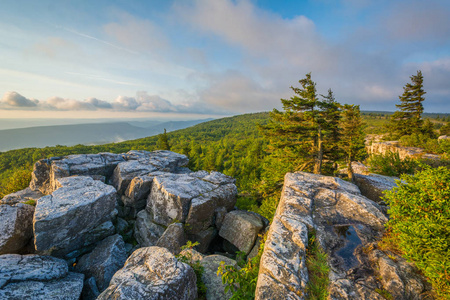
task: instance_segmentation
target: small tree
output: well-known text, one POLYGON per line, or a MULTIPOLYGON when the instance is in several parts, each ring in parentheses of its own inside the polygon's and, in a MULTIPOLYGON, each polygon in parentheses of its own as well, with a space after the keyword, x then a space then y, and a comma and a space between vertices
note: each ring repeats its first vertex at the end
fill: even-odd
POLYGON ((340 126, 342 135, 340 140, 339 145, 342 150, 346 155, 347 167, 349 180, 353 181, 355 179, 353 177, 352 162, 358 159, 363 159, 367 154, 365 147, 365 135, 363 129, 364 124, 362 121, 360 114, 360 110, 358 105, 351 105, 345 104, 343 107, 342 118, 340 126))
POLYGON ((281 99, 284 111, 280 111, 275 108, 271 114, 271 121, 266 125, 261 127, 266 135, 274 138, 271 146, 275 148, 283 148, 283 151, 290 156, 291 162, 295 164, 294 170, 304 170, 313 164, 313 172, 317 174, 321 173, 325 150, 324 144, 336 129, 335 122, 339 105, 334 99, 331 90, 324 101, 320 101, 317 95, 315 82, 312 81, 310 72, 305 78, 300 80, 301 88, 291 87, 295 94, 289 99, 281 99))
POLYGON ((411 134, 420 132, 423 124, 421 116, 423 112, 423 107, 422 103, 425 99, 424 96, 426 92, 423 89, 423 77, 421 71, 419 70, 416 75, 410 77, 412 83, 408 83, 405 85, 403 94, 399 98, 402 103, 395 106, 401 110, 395 112, 391 117, 389 126, 396 136, 411 135, 411 134))
POLYGON ((164 127, 164 132, 163 134, 159 134, 158 137, 157 148, 161 150, 170 150, 171 147, 170 146, 168 136, 166 132, 166 130, 164 127))

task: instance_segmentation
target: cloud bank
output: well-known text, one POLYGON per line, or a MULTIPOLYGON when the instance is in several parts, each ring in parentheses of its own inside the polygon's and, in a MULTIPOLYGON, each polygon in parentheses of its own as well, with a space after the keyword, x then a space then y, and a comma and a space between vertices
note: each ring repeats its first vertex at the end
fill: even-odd
POLYGON ((144 112, 177 113, 217 114, 227 114, 231 112, 206 103, 194 102, 187 102, 179 104, 174 104, 167 100, 157 95, 149 95, 144 91, 137 92, 135 97, 118 96, 114 101, 110 102, 94 98, 90 98, 82 101, 73 99, 69 99, 58 97, 53 97, 43 100, 29 99, 14 91, 10 91, 5 93, 0 101, 0 109, 15 110, 59 111, 94 111, 101 110, 105 111, 144 112))

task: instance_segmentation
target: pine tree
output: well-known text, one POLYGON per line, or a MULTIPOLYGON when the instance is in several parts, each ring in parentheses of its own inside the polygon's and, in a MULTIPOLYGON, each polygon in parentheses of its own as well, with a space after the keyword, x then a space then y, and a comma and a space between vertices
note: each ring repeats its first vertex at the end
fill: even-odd
POLYGON ((280 111, 275 108, 271 114, 271 121, 265 126, 260 126, 266 136, 273 137, 271 145, 273 153, 278 148, 283 148, 283 153, 286 159, 290 160, 294 165, 294 170, 303 170, 313 165, 313 172, 317 174, 321 174, 325 151, 324 145, 336 130, 335 126, 337 117, 338 104, 335 100, 330 90, 324 101, 320 101, 317 95, 316 89, 316 85, 312 80, 309 72, 304 79, 299 80, 301 88, 291 87, 295 94, 289 99, 281 99, 284 111, 280 111))
POLYGON ((159 134, 158 136, 157 149, 164 150, 170 150, 170 146, 168 138, 165 127, 164 129, 164 133, 163 134, 159 134))
POLYGON ((360 114, 360 110, 358 105, 350 105, 346 104, 343 106, 342 119, 341 124, 340 124, 342 136, 339 145, 342 150, 346 155, 348 175, 349 179, 353 182, 353 177, 352 162, 358 159, 363 159, 367 154, 365 147, 365 135, 363 129, 364 124, 362 121, 360 114))
POLYGON ((405 84, 403 95, 398 97, 402 103, 395 106, 401 110, 396 112, 391 116, 390 127, 396 136, 402 136, 420 132, 423 125, 423 121, 421 115, 423 112, 423 107, 422 103, 425 99, 424 96, 426 92, 423 89, 423 77, 421 71, 419 70, 416 75, 411 76, 411 83, 405 84))

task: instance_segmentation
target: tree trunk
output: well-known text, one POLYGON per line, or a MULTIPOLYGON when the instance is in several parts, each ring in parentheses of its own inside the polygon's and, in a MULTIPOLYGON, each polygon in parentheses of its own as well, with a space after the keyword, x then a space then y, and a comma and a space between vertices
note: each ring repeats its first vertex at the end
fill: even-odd
POLYGON ((354 178, 353 174, 354 175, 352 167, 352 160, 350 156, 348 158, 347 172, 349 180, 353 183, 354 182, 354 178))
POLYGON ((314 169, 314 174, 321 174, 321 170, 323 157, 323 144, 321 128, 319 126, 318 133, 318 150, 316 162, 314 169))

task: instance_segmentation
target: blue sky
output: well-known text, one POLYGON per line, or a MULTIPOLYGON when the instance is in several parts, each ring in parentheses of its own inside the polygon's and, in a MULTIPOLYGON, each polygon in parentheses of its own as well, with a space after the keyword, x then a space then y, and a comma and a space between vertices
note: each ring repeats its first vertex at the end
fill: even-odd
POLYGON ((74 118, 101 117, 105 118, 171 116, 216 116, 269 110, 280 107, 280 99, 293 96, 289 86, 294 86, 310 71, 321 95, 331 88, 340 103, 360 104, 362 110, 394 110, 403 86, 418 69, 423 71, 426 92, 425 111, 450 113, 450 1, 323 0, 293 1, 250 0, 144 1, 101 0, 93 1, 36 1, 2 0, 0 15, 0 117, 55 117, 74 118))

